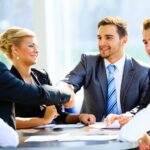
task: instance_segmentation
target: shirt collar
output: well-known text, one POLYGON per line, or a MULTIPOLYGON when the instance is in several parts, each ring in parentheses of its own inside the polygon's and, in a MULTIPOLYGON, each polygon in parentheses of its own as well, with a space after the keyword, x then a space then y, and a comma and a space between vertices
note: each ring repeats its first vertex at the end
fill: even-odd
MULTIPOLYGON (((125 55, 123 55, 123 57, 116 62, 114 64, 119 72, 122 71, 123 71, 124 66, 125 62, 125 55)), ((106 69, 107 67, 107 66, 111 64, 107 59, 104 59, 105 67, 106 69)))

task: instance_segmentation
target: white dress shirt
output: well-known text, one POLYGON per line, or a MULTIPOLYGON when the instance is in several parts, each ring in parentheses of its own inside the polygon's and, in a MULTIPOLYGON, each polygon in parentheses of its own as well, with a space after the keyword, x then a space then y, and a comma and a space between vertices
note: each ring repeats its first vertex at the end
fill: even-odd
POLYGON ((11 127, 7 124, 0 118, 0 147, 15 147, 19 144, 19 140, 17 132, 11 127))
POLYGON ((128 121, 130 122, 128 123, 122 127, 121 131, 120 129, 119 138, 120 140, 134 142, 141 138, 144 134, 145 132, 150 131, 150 103, 148 106, 137 113, 132 120, 128 121))
MULTIPOLYGON (((125 61, 125 54, 122 58, 115 63, 113 64, 117 67, 116 68, 114 75, 116 88, 117 98, 117 105, 119 114, 121 114, 122 113, 120 101, 120 96, 121 86, 123 74, 125 61)), ((107 66, 111 63, 109 62, 105 59, 104 58, 105 66, 107 75, 108 77, 108 71, 107 66)))

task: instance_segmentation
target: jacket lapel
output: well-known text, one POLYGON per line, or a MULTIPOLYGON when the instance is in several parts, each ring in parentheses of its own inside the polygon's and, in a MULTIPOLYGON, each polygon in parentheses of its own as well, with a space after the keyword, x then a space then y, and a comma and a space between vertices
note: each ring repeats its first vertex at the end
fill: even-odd
POLYGON ((134 75, 134 70, 131 58, 127 56, 126 57, 125 64, 123 74, 121 86, 120 97, 120 101, 122 105, 124 101, 129 87, 133 79, 134 75))
POLYGON ((100 57, 100 59, 98 67, 98 77, 100 85, 103 95, 105 101, 106 101, 107 91, 107 78, 105 66, 104 64, 104 60, 100 57))
POLYGON ((14 76, 15 74, 15 78, 16 76, 19 80, 20 79, 24 81, 20 74, 19 73, 13 65, 10 70, 10 71, 14 76))
POLYGON ((31 75, 37 85, 41 85, 41 84, 37 76, 31 68, 31 75))

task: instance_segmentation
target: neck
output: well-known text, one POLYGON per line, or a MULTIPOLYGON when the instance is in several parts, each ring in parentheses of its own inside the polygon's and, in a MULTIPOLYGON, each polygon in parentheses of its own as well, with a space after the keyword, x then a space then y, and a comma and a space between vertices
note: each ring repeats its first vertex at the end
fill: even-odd
POLYGON ((25 82, 30 83, 32 83, 31 71, 31 67, 26 65, 24 65, 20 63, 21 64, 15 63, 13 63, 14 66, 17 70, 25 82))
POLYGON ((117 62, 119 60, 124 56, 124 52, 122 50, 121 52, 115 55, 115 58, 114 56, 106 58, 111 64, 113 64, 117 62))

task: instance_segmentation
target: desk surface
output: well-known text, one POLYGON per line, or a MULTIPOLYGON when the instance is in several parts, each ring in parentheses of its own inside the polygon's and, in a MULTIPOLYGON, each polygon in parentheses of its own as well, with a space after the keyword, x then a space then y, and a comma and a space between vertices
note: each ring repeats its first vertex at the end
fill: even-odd
POLYGON ((137 143, 121 142, 115 139, 107 140, 91 140, 93 139, 86 141, 88 140, 84 140, 66 141, 56 141, 29 142, 25 142, 25 140, 32 136, 41 136, 56 135, 60 135, 65 133, 69 133, 71 137, 75 135, 87 135, 90 137, 91 137, 96 134, 97 135, 105 133, 106 134, 111 132, 111 134, 117 134, 118 132, 118 130, 111 129, 98 129, 85 126, 86 127, 74 128, 69 128, 61 129, 57 130, 50 127, 51 128, 35 129, 28 129, 18 130, 18 132, 20 136, 20 143, 18 149, 17 147, 18 150, 23 148, 24 149, 30 149, 35 148, 39 150, 43 149, 45 150, 50 149, 57 150, 61 149, 62 150, 76 150, 74 149, 83 150, 83 148, 87 150, 95 149, 93 150, 108 149, 106 150, 113 149, 117 150, 126 149, 132 149, 137 147, 137 143))

